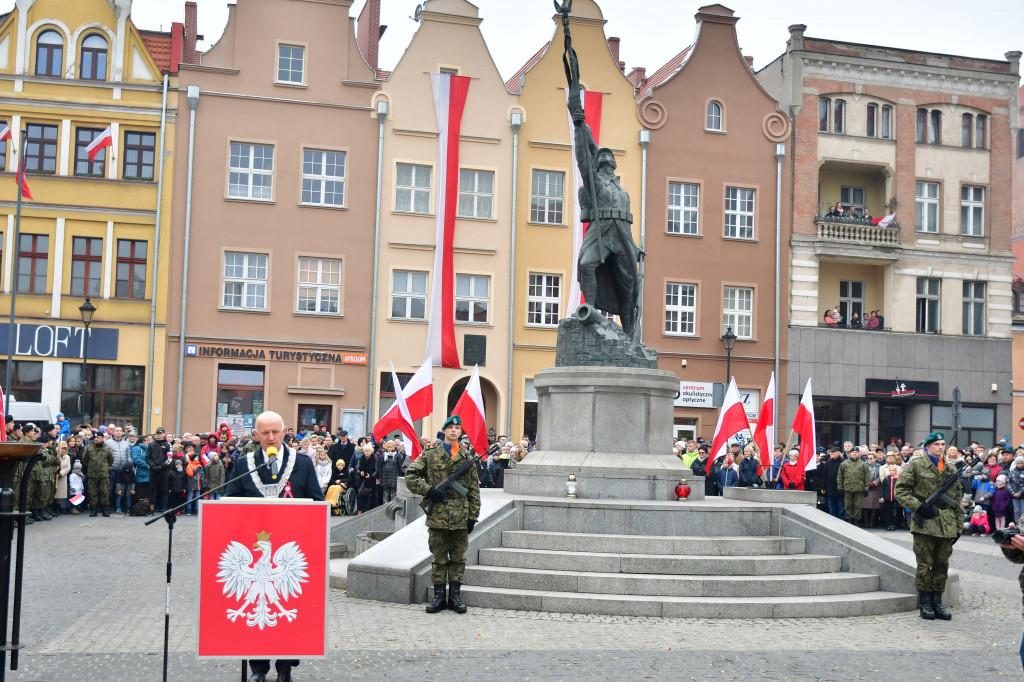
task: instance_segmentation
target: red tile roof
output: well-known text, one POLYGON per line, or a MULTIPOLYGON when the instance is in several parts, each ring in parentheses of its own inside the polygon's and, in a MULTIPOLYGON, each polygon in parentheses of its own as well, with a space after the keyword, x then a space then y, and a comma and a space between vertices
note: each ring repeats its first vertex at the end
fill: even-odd
POLYGON ((152 31, 141 31, 140 29, 139 33, 154 62, 161 72, 177 72, 177 64, 172 65, 172 34, 152 31))
POLYGON ((529 71, 537 64, 544 55, 549 47, 549 43, 546 43, 504 84, 509 94, 520 95, 524 76, 529 71))
POLYGON ((639 83, 636 88, 636 95, 638 100, 642 100, 646 98, 648 91, 668 81, 674 74, 678 72, 685 63, 693 47, 692 45, 687 47, 656 71, 649 77, 639 83))

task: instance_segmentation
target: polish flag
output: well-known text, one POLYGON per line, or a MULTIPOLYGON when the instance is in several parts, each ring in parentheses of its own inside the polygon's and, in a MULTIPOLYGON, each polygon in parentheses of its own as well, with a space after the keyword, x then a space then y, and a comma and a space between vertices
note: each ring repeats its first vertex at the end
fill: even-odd
MULTIPOLYGON (((579 282, 578 264, 579 254, 584 236, 589 223, 581 223, 581 208, 579 200, 579 193, 582 186, 582 177, 576 161, 575 144, 575 125, 567 109, 570 143, 573 149, 570 165, 573 170, 573 191, 572 195, 573 213, 572 225, 573 231, 572 272, 569 301, 567 313, 572 314, 584 301, 579 282)), ((603 93, 599 91, 581 91, 581 100, 585 117, 585 122, 591 129, 595 144, 599 144, 600 138, 603 98, 603 93)), ((568 103, 569 92, 567 88, 565 95, 568 103)))
POLYGON ((21 197, 34 200, 26 179, 22 163, 22 167, 17 170, 18 183, 21 189, 21 197))
POLYGON ((775 439, 774 416, 775 386, 774 371, 771 376, 759 414, 756 428, 753 435, 753 440, 759 449, 760 467, 770 467, 772 462, 772 456, 775 439))
POLYGON ((12 134, 10 129, 9 124, 5 123, 1 129, 0 127, 0 141, 12 140, 12 134))
POLYGON ((475 451, 482 455, 487 452, 488 446, 485 413, 477 364, 475 365, 473 371, 462 395, 451 413, 462 417, 462 429, 468 436, 475 451))
POLYGON ((895 217, 895 213, 879 218, 872 219, 872 224, 882 227, 888 227, 895 217))
POLYGON ((411 453, 411 459, 415 460, 420 454, 422 450, 413 424, 414 420, 410 415, 404 396, 403 390, 392 365, 391 369, 393 385, 396 393, 395 401, 391 407, 374 426, 372 432, 375 439, 379 440, 384 438, 390 432, 398 430, 402 433, 405 444, 406 452, 411 453))
POLYGON ((432 414, 433 409, 432 359, 427 358, 406 385, 401 388, 412 422, 432 414))
POLYGON ((799 455, 797 463, 805 471, 816 469, 816 449, 815 422, 813 406, 813 399, 811 378, 809 378, 795 416, 792 428, 793 432, 800 436, 799 455))
POLYGON ((453 254, 455 223, 458 201, 459 159, 459 146, 462 117, 466 102, 470 78, 450 74, 430 73, 439 136, 438 143, 438 166, 434 262, 426 345, 424 360, 438 361, 439 366, 461 369, 454 329, 454 287, 453 254))
POLYGON ((5 406, 6 407, 5 397, 2 388, 0 388, 0 442, 6 442, 7 439, 6 434, 5 406))
POLYGON ((83 494, 79 493, 69 498, 69 501, 72 505, 77 506, 83 502, 85 498, 83 494))
POLYGON ((712 444, 711 452, 706 465, 706 474, 710 473, 711 468, 714 461, 726 453, 729 438, 750 428, 745 409, 738 392, 734 377, 732 378, 727 389, 723 404, 720 410, 718 421, 712 444))
POLYGON ((90 144, 86 146, 86 151, 89 157, 90 162, 94 162, 97 154, 106 147, 112 146, 113 142, 111 128, 109 125, 105 130, 100 133, 90 144))

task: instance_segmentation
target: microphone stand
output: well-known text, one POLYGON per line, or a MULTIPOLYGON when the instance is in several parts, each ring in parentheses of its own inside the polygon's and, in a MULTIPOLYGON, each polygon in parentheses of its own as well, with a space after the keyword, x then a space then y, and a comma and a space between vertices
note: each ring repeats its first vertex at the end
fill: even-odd
MULTIPOLYGON (((181 504, 164 512, 159 516, 145 522, 144 526, 149 526, 162 518, 166 521, 168 528, 168 549, 166 569, 167 583, 166 587, 165 608, 164 638, 163 645, 163 682, 167 682, 168 676, 168 652, 172 562, 173 533, 177 512, 192 502, 187 500, 181 504)), ((251 474, 250 470, 246 469, 243 473, 210 490, 206 494, 215 493, 234 482, 251 474)), ((259 471, 278 458, 268 458, 265 462, 255 467, 252 471, 259 471)))

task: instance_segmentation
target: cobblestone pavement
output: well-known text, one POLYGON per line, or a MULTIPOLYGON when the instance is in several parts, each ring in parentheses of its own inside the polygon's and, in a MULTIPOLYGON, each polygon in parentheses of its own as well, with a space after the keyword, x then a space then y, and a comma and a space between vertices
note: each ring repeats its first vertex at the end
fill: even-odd
MULTIPOLYGON (((862 679, 941 680, 973 678, 1021 679, 1019 644, 1022 630, 1021 597, 1016 578, 1020 567, 1006 561, 989 538, 963 538, 956 546, 951 565, 961 571, 962 599, 951 622, 924 622, 914 613, 841 619, 736 620, 670 619, 538 613, 474 608, 464 617, 448 612, 429 617, 420 605, 399 605, 350 599, 336 589, 330 592, 329 659, 304 662, 293 677, 299 681, 342 679, 412 680, 456 678, 476 680, 644 679, 721 680, 857 680, 862 679)), ((11 680, 158 680, 161 672, 167 531, 162 522, 146 528, 138 518, 66 517, 27 528, 22 639, 25 645, 17 672, 7 674, 11 680)), ((175 527, 169 679, 238 680, 240 665, 230 661, 199 661, 196 657, 196 517, 181 517, 175 527)), ((881 532, 877 535, 909 547, 910 534, 881 532)))

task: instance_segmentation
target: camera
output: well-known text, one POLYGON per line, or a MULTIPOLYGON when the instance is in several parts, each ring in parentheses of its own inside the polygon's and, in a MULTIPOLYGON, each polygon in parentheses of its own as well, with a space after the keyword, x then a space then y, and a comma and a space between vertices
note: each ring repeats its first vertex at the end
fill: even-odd
POLYGON ((1000 529, 993 532, 992 537, 995 543, 1000 545, 1007 544, 1011 542, 1012 537, 1024 535, 1024 532, 1016 528, 1003 528, 1005 529, 1000 529))

